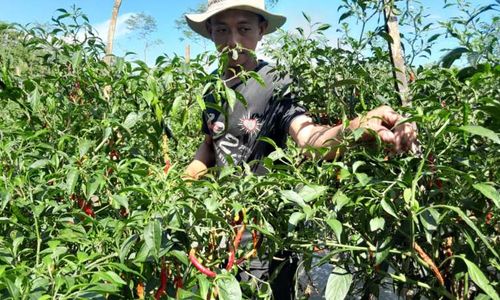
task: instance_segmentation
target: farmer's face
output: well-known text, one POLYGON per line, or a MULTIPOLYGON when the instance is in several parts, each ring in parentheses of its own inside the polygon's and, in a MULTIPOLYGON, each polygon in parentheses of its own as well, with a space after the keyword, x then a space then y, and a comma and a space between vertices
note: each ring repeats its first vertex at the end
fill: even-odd
POLYGON ((255 59, 251 53, 256 49, 258 43, 261 39, 267 26, 267 22, 262 20, 258 15, 251 12, 240 10, 226 10, 212 17, 207 24, 207 27, 212 39, 219 51, 225 48, 234 49, 232 48, 240 47, 247 50, 240 51, 238 57, 235 61, 230 53, 229 58, 229 66, 234 67, 240 65, 245 69, 252 68, 255 63, 255 59))

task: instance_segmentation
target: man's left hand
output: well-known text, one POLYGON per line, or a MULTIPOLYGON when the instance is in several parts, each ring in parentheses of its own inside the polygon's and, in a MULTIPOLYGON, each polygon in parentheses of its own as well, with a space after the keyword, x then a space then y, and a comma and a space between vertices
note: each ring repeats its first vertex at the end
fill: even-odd
POLYGON ((374 138, 370 131, 374 132, 378 135, 382 142, 392 146, 391 151, 395 153, 400 153, 408 151, 416 147, 417 139, 417 134, 416 125, 408 122, 404 122, 404 117, 397 113, 390 106, 382 106, 370 111, 365 115, 357 118, 351 121, 349 127, 351 130, 355 130, 359 128, 369 129, 365 133, 363 137, 364 140, 370 140, 374 138))

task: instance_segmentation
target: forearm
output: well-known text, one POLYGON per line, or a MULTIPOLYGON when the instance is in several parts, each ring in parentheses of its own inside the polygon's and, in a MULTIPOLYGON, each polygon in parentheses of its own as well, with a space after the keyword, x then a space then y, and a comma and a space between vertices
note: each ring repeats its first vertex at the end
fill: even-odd
POLYGON ((311 147, 313 148, 330 147, 331 151, 326 154, 324 158, 329 160, 334 159, 341 154, 345 147, 340 146, 348 132, 352 132, 360 128, 364 129, 360 140, 364 142, 369 142, 374 141, 376 137, 383 143, 388 144, 387 148, 396 153, 407 151, 415 147, 416 139, 416 127, 410 123, 402 123, 403 117, 387 106, 381 106, 361 116, 349 121, 349 126, 345 127, 342 125, 332 127, 315 124, 311 118, 306 115, 302 115, 295 118, 290 124, 289 133, 298 145, 303 148, 311 147))
MULTIPOLYGON (((338 147, 343 141, 346 134, 346 130, 351 130, 350 126, 345 129, 343 125, 331 126, 327 126, 315 124, 311 118, 307 116, 301 116, 292 122, 290 130, 290 134, 300 148, 321 148, 328 147, 331 149, 324 157, 324 159, 331 160, 342 153, 342 149, 338 147)), ((306 152, 306 156, 310 156, 311 152, 306 152)))
POLYGON ((330 151, 325 154, 323 158, 327 160, 333 160, 338 156, 342 154, 342 150, 339 146, 342 142, 345 135, 345 130, 342 125, 338 125, 333 127, 319 125, 315 125, 310 128, 310 135, 305 144, 300 145, 301 147, 306 148, 310 147, 313 148, 330 148, 330 151))
POLYGON ((306 141, 305 147, 312 147, 316 148, 325 147, 331 147, 336 146, 341 143, 344 135, 344 130, 342 125, 335 126, 333 127, 320 125, 316 125, 311 128, 311 132, 309 137, 306 141))

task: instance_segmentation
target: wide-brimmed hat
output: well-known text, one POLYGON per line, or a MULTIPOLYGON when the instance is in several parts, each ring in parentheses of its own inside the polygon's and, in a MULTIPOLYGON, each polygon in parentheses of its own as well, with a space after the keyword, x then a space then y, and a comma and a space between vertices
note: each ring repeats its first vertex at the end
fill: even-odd
POLYGON ((197 14, 189 14, 185 15, 188 24, 192 30, 206 38, 210 39, 210 35, 206 27, 206 21, 211 17, 223 11, 230 9, 236 9, 249 11, 262 16, 268 23, 267 29, 263 34, 268 34, 273 32, 283 25, 286 21, 286 17, 268 12, 265 7, 265 0, 208 0, 207 12, 197 14))

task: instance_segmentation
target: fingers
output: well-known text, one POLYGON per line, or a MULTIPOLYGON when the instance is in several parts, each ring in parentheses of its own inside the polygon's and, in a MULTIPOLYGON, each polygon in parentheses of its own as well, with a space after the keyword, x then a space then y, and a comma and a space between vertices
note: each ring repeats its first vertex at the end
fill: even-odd
POLYGON ((369 112, 365 121, 360 124, 360 126, 374 131, 384 143, 390 145, 391 152, 400 153, 408 151, 414 148, 418 144, 417 137, 417 129, 415 123, 404 122, 404 118, 390 107, 388 106, 382 106, 369 112))
POLYGON ((386 127, 382 125, 376 124, 370 124, 372 125, 368 128, 375 132, 383 143, 390 144, 395 146, 396 141, 394 133, 386 127))
POLYGON ((395 127, 393 131, 395 138, 395 149, 397 153, 405 152, 410 150, 417 141, 417 136, 416 125, 413 123, 401 123, 395 127))
POLYGON ((395 112, 392 108, 384 106, 385 107, 381 107, 381 114, 380 116, 384 125, 389 128, 393 128, 403 117, 399 114, 395 112))
POLYGON ((362 118, 360 126, 363 127, 370 128, 373 123, 381 124, 390 129, 392 129, 402 118, 402 116, 396 112, 389 106, 381 106, 369 112, 366 116, 362 118))
POLYGON ((402 123, 393 128, 392 130, 382 124, 370 123, 368 129, 376 133, 382 142, 390 146, 391 152, 400 153, 408 151, 416 144, 417 140, 417 132, 414 124, 410 123, 402 123))

